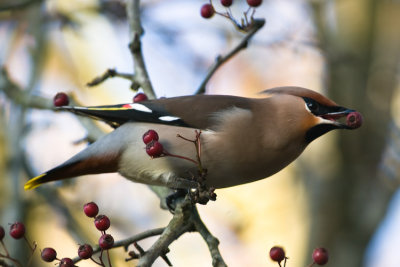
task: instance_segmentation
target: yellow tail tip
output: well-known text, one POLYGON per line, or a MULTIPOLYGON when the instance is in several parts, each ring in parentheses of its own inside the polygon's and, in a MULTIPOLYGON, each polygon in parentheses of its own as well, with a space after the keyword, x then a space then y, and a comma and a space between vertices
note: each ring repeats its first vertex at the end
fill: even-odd
POLYGON ((47 174, 46 173, 42 174, 29 180, 24 186, 24 190, 30 190, 35 188, 39 186, 43 183, 43 182, 39 180, 47 174))

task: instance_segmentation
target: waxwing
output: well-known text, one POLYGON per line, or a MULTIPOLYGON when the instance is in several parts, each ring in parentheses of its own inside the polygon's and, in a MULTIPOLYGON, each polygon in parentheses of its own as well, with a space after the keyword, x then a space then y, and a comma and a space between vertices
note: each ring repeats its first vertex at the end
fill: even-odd
POLYGON ((248 98, 225 95, 199 95, 164 98, 120 105, 93 107, 60 107, 59 109, 105 121, 116 129, 95 142, 62 164, 28 181, 25 185, 25 189, 32 189, 44 183, 89 174, 117 172, 131 181, 153 185, 160 185, 175 189, 196 187, 192 180, 197 172, 197 165, 190 161, 181 158, 196 158, 196 150, 192 143, 185 139, 195 139, 196 132, 200 131, 201 155, 202 166, 207 169, 206 185, 215 188, 224 188, 251 182, 271 176, 285 167, 298 157, 309 143, 324 134, 335 129, 356 129, 362 125, 361 113, 339 106, 331 100, 316 92, 301 87, 280 87, 263 91, 265 98, 248 98), (152 158, 146 153, 146 147, 142 139, 143 134, 151 129, 159 134, 159 142, 168 153, 182 157, 163 156, 152 158))

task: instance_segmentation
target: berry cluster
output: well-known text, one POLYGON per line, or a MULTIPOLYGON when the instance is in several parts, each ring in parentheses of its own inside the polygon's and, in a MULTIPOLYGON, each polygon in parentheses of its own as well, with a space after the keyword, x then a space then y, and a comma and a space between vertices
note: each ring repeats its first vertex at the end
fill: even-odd
MULTIPOLYGON (((94 251, 91 245, 87 244, 80 245, 78 249, 78 257, 83 260, 90 259, 97 264, 101 266, 105 266, 102 257, 103 251, 106 250, 107 251, 113 247, 114 243, 114 239, 111 235, 106 233, 106 231, 110 226, 110 219, 105 215, 98 215, 99 209, 96 203, 92 202, 84 204, 83 210, 86 215, 91 218, 94 218, 94 222, 95 226, 102 234, 99 240, 100 254, 99 261, 95 260, 92 256, 93 256, 94 251)), ((67 258, 58 259, 56 250, 52 248, 48 247, 43 249, 41 253, 41 257, 43 261, 49 262, 53 262, 55 260, 59 260, 59 267, 71 267, 75 266, 74 262, 71 258, 67 258)), ((109 265, 111 266, 110 260, 108 256, 109 265)))
MULTIPOLYGON (((328 253, 326 249, 324 248, 317 248, 313 250, 312 257, 313 261, 309 266, 309 267, 313 266, 315 264, 321 265, 325 265, 328 261, 328 253)), ((286 260, 289 259, 285 256, 285 252, 282 247, 277 246, 273 246, 270 250, 269 254, 271 259, 272 260, 278 263, 279 266, 281 266, 281 262, 284 261, 284 265, 282 266, 286 266, 286 260)))
MULTIPOLYGON (((33 242, 33 247, 30 243, 27 238, 25 234, 26 232, 25 225, 20 222, 16 222, 10 225, 9 235, 15 240, 24 239, 28 245, 31 251, 31 258, 36 248, 36 244, 34 243, 33 242)), ((23 265, 16 259, 12 257, 9 253, 3 240, 5 238, 6 232, 5 234, 5 230, 1 225, 0 227, 0 243, 2 247, 4 252, 0 252, 0 259, 3 259, 8 260, 19 266, 23 265)))
POLYGON ((233 0, 220 0, 221 5, 225 7, 226 11, 224 12, 217 12, 212 2, 205 4, 200 8, 200 15, 204 18, 209 19, 215 14, 222 16, 230 20, 239 30, 246 31, 251 28, 252 23, 254 18, 255 9, 261 5, 262 0, 246 0, 249 7, 247 11, 243 12, 243 19, 242 17, 239 24, 233 16, 230 7, 233 3, 233 0), (249 12, 251 13, 249 18, 249 12))
POLYGON ((146 132, 143 135, 142 139, 145 144, 146 144, 146 152, 150 157, 155 158, 159 157, 165 154, 164 149, 162 144, 158 141, 159 139, 158 133, 154 130, 151 130, 151 129, 146 132))
MULTIPOLYGON (((201 144, 200 139, 201 131, 195 130, 195 139, 193 140, 184 137, 177 133, 177 137, 194 144, 196 151, 196 160, 185 156, 169 153, 163 146, 159 141, 159 137, 158 133, 154 130, 150 129, 143 134, 142 139, 146 146, 146 152, 151 158, 155 158, 167 156, 177 158, 191 162, 197 166, 198 171, 198 175, 195 179, 198 184, 197 189, 190 192, 193 203, 206 204, 210 200, 215 201, 216 199, 215 188, 210 188, 206 185, 205 181, 207 173, 207 169, 202 166, 201 159, 201 144)), ((171 210, 172 208, 167 202, 167 204, 171 210)))
MULTIPOLYGON (((111 224, 110 219, 105 215, 98 215, 99 210, 97 204, 93 202, 90 202, 84 205, 84 212, 88 217, 93 218, 94 218, 94 222, 95 226, 102 234, 99 240, 99 247, 103 250, 107 250, 113 247, 114 241, 113 237, 109 234, 106 233, 106 230, 108 230, 111 224)), ((84 244, 86 245, 81 245, 79 250, 85 251, 80 254, 87 255, 85 254, 90 254, 89 252, 91 248, 90 245, 84 244), (90 249, 87 248, 90 247, 90 249)), ((89 256, 81 257, 82 259, 86 258, 90 258, 91 255, 88 257, 89 256)))

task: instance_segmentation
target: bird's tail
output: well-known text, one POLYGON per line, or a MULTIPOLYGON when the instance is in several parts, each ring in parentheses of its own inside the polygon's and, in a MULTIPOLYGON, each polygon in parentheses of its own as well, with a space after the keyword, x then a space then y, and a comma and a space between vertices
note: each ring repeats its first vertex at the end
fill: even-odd
POLYGON ((76 163, 63 164, 44 173, 31 179, 25 184, 24 189, 27 190, 33 189, 39 186, 44 183, 46 183, 52 181, 60 180, 68 178, 73 177, 76 172, 74 167, 75 166, 80 163, 78 162, 74 162, 76 163))
POLYGON ((24 189, 27 190, 33 189, 39 186, 44 183, 57 180, 58 179, 56 179, 47 173, 44 173, 31 179, 24 185, 24 189))
POLYGON ((27 190, 33 189, 39 186, 44 183, 70 178, 83 175, 104 173, 117 172, 118 162, 118 155, 114 154, 100 154, 90 153, 90 150, 87 149, 79 153, 64 163, 38 176, 31 179, 25 184, 24 189, 27 190))

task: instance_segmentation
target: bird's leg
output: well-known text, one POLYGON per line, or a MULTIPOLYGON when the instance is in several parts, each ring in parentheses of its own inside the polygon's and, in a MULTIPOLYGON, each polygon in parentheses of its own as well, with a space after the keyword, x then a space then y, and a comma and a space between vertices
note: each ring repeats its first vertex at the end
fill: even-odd
POLYGON ((174 214, 174 211, 176 207, 176 204, 177 200, 183 198, 188 194, 189 190, 187 189, 177 189, 175 192, 166 197, 166 204, 170 212, 174 214))

